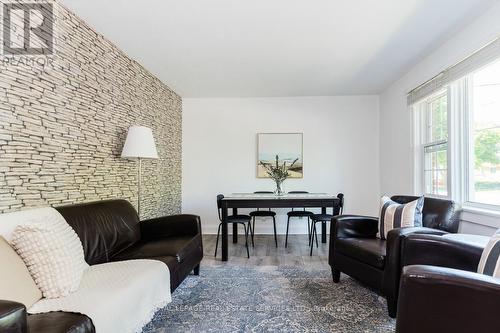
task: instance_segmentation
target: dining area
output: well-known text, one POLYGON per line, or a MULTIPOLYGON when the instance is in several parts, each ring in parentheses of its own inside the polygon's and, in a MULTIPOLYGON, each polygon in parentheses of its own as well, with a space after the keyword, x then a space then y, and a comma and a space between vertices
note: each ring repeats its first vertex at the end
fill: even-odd
MULTIPOLYGON (((202 179, 196 174, 198 182, 192 183, 191 203, 195 209, 202 209, 199 215, 208 216, 206 233, 217 236, 209 241, 215 258, 226 263, 232 257, 251 259, 252 252, 255 257, 282 258, 286 255, 298 257, 324 257, 329 227, 332 218, 343 213, 344 205, 344 190, 351 192, 351 184, 333 182, 323 173, 305 173, 304 164, 304 134, 300 132, 261 132, 249 137, 255 149, 255 159, 245 150, 246 165, 225 169, 214 168, 214 176, 220 177, 216 182, 212 176, 202 179), (199 184, 206 184, 201 190, 199 184), (338 190, 330 192, 332 188, 338 190)), ((318 170, 314 160, 310 160, 311 170, 318 170)), ((231 164, 241 161, 231 159, 231 164)))
POLYGON ((216 199, 219 222, 217 233, 214 256, 217 257, 218 249, 220 244, 222 256, 221 261, 229 261, 229 231, 232 231, 232 243, 237 246, 239 231, 242 226, 247 258, 250 258, 250 249, 259 245, 255 243, 256 228, 262 220, 273 224, 274 242, 275 247, 288 247, 290 224, 299 223, 307 223, 307 233, 302 236, 307 238, 308 254, 312 257, 314 250, 314 246, 318 247, 318 243, 327 243, 327 227, 333 216, 342 214, 344 205, 344 194, 312 193, 305 191, 292 191, 285 193, 279 193, 268 191, 256 191, 252 193, 244 193, 218 194, 216 199), (277 211, 286 213, 286 230, 284 243, 278 244, 277 221, 277 211), (256 220, 259 221, 256 227, 256 220))

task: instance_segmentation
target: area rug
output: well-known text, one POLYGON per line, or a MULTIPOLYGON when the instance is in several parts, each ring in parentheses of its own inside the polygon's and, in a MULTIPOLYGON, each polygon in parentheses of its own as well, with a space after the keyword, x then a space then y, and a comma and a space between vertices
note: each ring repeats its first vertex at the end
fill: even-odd
POLYGON ((198 332, 347 332, 351 333, 364 332, 370 333, 387 332, 394 332, 395 321, 388 317, 384 299, 350 278, 343 275, 340 284, 333 284, 329 268, 312 270, 304 267, 279 267, 275 266, 247 267, 233 266, 229 265, 203 267, 199 276, 189 276, 172 295, 173 302, 158 312, 150 323, 144 328, 143 333, 198 332))

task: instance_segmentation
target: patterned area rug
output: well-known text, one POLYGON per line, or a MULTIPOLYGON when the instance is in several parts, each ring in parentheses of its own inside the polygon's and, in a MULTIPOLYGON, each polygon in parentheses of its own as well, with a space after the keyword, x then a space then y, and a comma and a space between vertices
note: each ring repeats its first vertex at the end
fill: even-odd
POLYGON ((364 332, 394 332, 395 321, 387 316, 385 299, 343 275, 340 284, 332 283, 330 270, 308 270, 298 267, 278 267, 274 266, 252 267, 243 267, 224 265, 217 267, 202 267, 200 277, 189 276, 173 294, 173 302, 157 313, 152 321, 144 328, 143 333, 178 332, 347 332, 351 333, 364 332))

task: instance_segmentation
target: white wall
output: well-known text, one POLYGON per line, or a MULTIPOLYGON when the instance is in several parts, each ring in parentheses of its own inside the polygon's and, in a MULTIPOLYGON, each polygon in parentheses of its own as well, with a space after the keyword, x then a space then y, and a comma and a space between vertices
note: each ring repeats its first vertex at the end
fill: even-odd
MULTIPOLYGON (((411 148, 411 119, 406 104, 406 96, 407 92, 428 80, 444 69, 455 64, 496 38, 500 36, 500 4, 493 7, 481 17, 471 23, 414 67, 404 76, 385 90, 380 96, 380 129, 381 193, 413 193, 412 153, 411 148)), ((464 232, 471 232, 483 234, 491 234, 495 229, 491 227, 478 226, 474 223, 483 219, 482 217, 469 215, 461 227, 464 232)))
MULTIPOLYGON (((216 208, 216 194, 221 193, 246 192, 275 189, 271 180, 256 178, 256 134, 260 132, 304 132, 304 179, 288 179, 284 184, 285 191, 296 190, 306 190, 313 192, 346 193, 346 213, 377 214, 379 195, 379 127, 378 96, 345 96, 339 97, 244 98, 231 98, 183 99, 183 212, 201 215, 204 233, 216 233, 218 224, 216 208)), ((307 233, 305 220, 291 222, 290 233, 307 233)), ((257 221, 256 233, 272 233, 272 223, 257 221)), ((284 233, 286 226, 286 210, 279 210, 278 233, 284 233)))

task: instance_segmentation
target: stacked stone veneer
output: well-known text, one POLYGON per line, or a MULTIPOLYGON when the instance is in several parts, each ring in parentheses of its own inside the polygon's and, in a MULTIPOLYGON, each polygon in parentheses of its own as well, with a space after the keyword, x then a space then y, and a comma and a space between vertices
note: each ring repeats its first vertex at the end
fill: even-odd
POLYGON ((137 206, 137 162, 121 159, 120 155, 128 127, 134 124, 152 127, 159 155, 159 160, 143 160, 142 218, 146 218, 179 212, 181 203, 181 99, 178 95, 73 14, 55 3, 55 48, 51 61, 23 62, 0 62, 0 213, 33 207, 52 206, 114 198, 124 198, 137 206))

